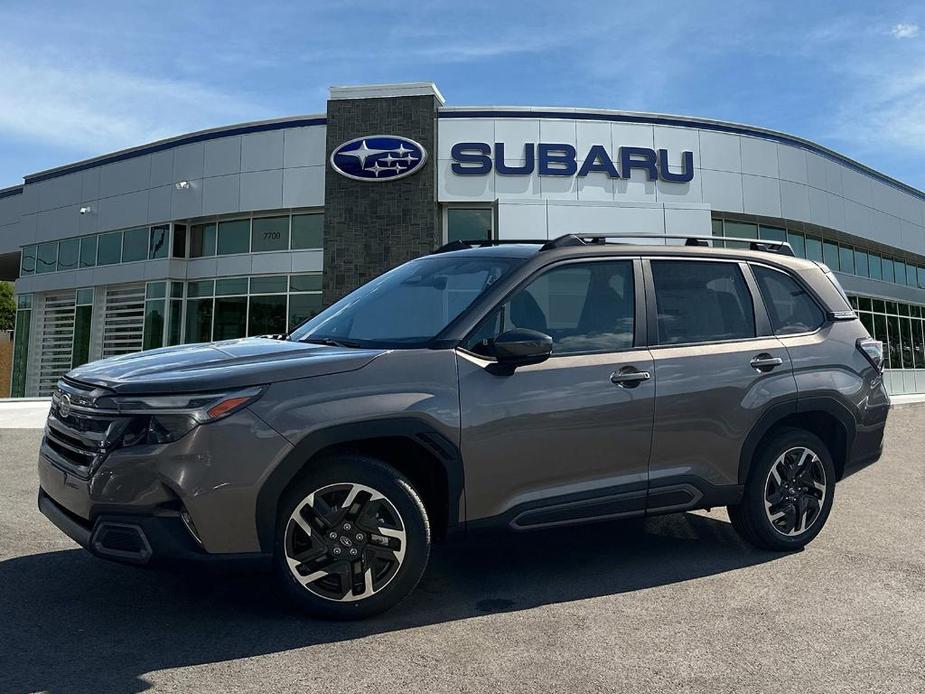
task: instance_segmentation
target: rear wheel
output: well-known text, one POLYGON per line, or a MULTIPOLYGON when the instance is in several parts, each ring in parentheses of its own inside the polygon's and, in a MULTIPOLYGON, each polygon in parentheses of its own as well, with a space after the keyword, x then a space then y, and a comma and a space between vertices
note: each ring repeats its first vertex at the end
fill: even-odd
POLYGON ((424 507, 413 487, 394 469, 380 461, 363 456, 349 456, 320 462, 295 483, 282 504, 278 521, 275 559, 278 576, 295 602, 312 615, 332 619, 354 619, 367 617, 393 607, 413 590, 426 567, 430 542, 429 525, 424 507))
POLYGON ((760 548, 785 551, 800 549, 813 539, 821 530, 829 515, 834 498, 835 472, 830 453, 824 443, 812 433, 797 428, 786 428, 779 431, 763 443, 753 462, 741 503, 727 508, 733 527, 743 539, 760 548))

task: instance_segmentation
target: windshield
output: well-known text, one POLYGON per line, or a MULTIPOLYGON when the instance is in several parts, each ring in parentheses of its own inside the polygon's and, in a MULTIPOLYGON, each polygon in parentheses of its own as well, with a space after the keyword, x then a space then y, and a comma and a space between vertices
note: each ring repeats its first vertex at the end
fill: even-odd
POLYGON ((364 347, 417 347, 426 345, 469 306, 485 290, 522 261, 510 258, 470 255, 453 257, 429 256, 406 263, 367 283, 294 330, 287 338, 293 341, 313 341, 364 347))

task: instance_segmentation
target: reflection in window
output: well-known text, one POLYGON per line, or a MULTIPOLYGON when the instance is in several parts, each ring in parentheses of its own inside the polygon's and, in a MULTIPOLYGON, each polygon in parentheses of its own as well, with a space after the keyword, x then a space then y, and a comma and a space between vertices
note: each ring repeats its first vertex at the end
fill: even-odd
POLYGON ((112 232, 99 236, 98 245, 97 265, 106 265, 121 263, 122 245, 122 241, 123 237, 122 232, 112 232))
POLYGON ((274 295, 251 296, 249 306, 248 335, 257 336, 267 334, 286 333, 287 305, 287 295, 274 295))
POLYGON ((80 268, 86 268, 93 267, 96 265, 97 251, 97 236, 84 237, 80 239, 80 268))
POLYGON ((75 238, 62 241, 58 243, 58 256, 57 271, 64 271, 77 269, 79 261, 79 240, 75 238))
POLYGON ((20 275, 31 275, 35 272, 36 256, 36 246, 27 246, 22 249, 20 275))
POLYGON ((149 259, 167 258, 169 250, 169 225, 159 225, 151 228, 148 255, 149 259))
POLYGON ((144 260, 148 257, 149 236, 149 232, 148 228, 127 229, 123 234, 122 262, 131 262, 144 260))
POLYGON ((215 255, 216 245, 216 226, 213 222, 208 224, 195 224, 190 227, 189 255, 191 258, 204 257, 210 257, 215 255))
POLYGON ((490 239, 492 235, 492 228, 493 210, 489 208, 447 208, 447 242, 459 240, 473 240, 490 239))
POLYGON ((40 244, 37 249, 36 266, 36 274, 55 272, 57 264, 57 255, 58 245, 56 242, 40 244))

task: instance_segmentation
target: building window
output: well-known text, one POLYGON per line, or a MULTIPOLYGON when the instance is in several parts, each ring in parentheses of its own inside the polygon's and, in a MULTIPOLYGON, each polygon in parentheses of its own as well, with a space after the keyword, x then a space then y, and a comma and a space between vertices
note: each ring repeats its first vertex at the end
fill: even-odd
POLYGON ((814 237, 806 236, 805 242, 806 244, 806 258, 814 261, 823 262, 823 247, 821 239, 814 237))
POLYGON ((80 268, 87 268, 96 266, 97 250, 97 246, 98 236, 88 236, 80 239, 80 268))
POLYGON ((314 213, 316 214, 301 214, 292 216, 291 231, 291 247, 293 250, 298 249, 318 249, 322 248, 323 233, 323 222, 324 218, 323 214, 314 213))
POLYGON ((206 224, 195 224, 190 227, 190 239, 189 258, 206 257, 210 257, 215 255, 216 245, 216 226, 213 222, 206 224))
POLYGON ((451 207, 446 209, 446 236, 447 242, 462 240, 479 240, 492 238, 493 226, 493 210, 489 208, 459 208, 451 207))
POLYGON ((40 244, 37 248, 36 265, 36 274, 55 272, 57 265, 57 257, 58 245, 56 242, 40 244))
POLYGON ((802 234, 792 232, 788 232, 787 240, 797 257, 806 257, 806 253, 805 240, 802 234))
POLYGON ((894 273, 894 264, 892 259, 883 256, 882 261, 882 279, 887 282, 895 282, 894 273))
POLYGON ((21 263, 20 274, 23 276, 31 275, 35 272, 36 252, 36 246, 28 246, 22 248, 21 257, 21 263))
POLYGON ((89 356, 94 289, 89 287, 76 290, 75 313, 74 342, 72 354, 72 369, 89 362, 89 356))
POLYGON ((12 379, 10 396, 15 397, 23 397, 25 393, 25 385, 28 362, 29 342, 31 326, 32 307, 32 295, 19 295, 17 299, 17 309, 14 327, 12 379))
POLYGON ((869 269, 868 254, 865 252, 855 248, 854 254, 855 266, 855 271, 859 276, 868 277, 869 275, 869 269))
POLYGON ((99 236, 98 245, 97 264, 101 266, 120 263, 122 255, 122 232, 105 233, 99 236))
POLYGON ((851 246, 839 246, 839 268, 842 273, 855 274, 854 250, 851 246))
POLYGON ((832 271, 839 271, 839 253, 838 246, 835 242, 823 241, 823 261, 832 271))
POLYGON ((280 251, 289 249, 289 216, 276 216, 278 217, 255 218, 252 223, 251 252, 280 251))
POLYGON ((871 253, 869 256, 869 276, 873 279, 879 280, 883 279, 881 258, 879 254, 871 253))
POLYGON ((150 234, 148 256, 149 259, 156 259, 168 257, 170 232, 169 225, 161 225, 150 228, 150 234))
POLYGON ((250 219, 221 222, 218 225, 218 231, 217 254, 222 255, 246 253, 249 251, 250 239, 250 219))
POLYGON ((144 260, 148 257, 149 245, 149 232, 148 228, 137 228, 124 231, 123 235, 122 262, 131 262, 144 260))
POLYGON ((79 261, 79 240, 75 238, 61 241, 58 245, 58 252, 57 271, 65 271, 77 269, 79 261))

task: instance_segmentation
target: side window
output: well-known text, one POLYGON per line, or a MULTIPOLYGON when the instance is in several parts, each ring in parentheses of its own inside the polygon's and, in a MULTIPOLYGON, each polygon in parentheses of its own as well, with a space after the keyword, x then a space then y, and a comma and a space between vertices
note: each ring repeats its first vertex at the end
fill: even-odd
POLYGON ((651 264, 657 307, 658 344, 677 344, 724 341, 754 337, 756 333, 752 299, 739 267, 735 263, 677 260, 652 260, 651 264))
POLYGON ((635 305, 633 264, 628 259, 564 265, 546 272, 521 289, 484 319, 466 342, 467 349, 488 356, 492 354, 492 341, 499 334, 515 328, 526 328, 549 334, 553 339, 553 355, 619 351, 633 346, 635 305))
POLYGON ((824 322, 824 314, 814 301, 793 278, 782 272, 759 266, 751 266, 754 273, 767 309, 773 330, 776 335, 784 335, 813 331, 824 322))

